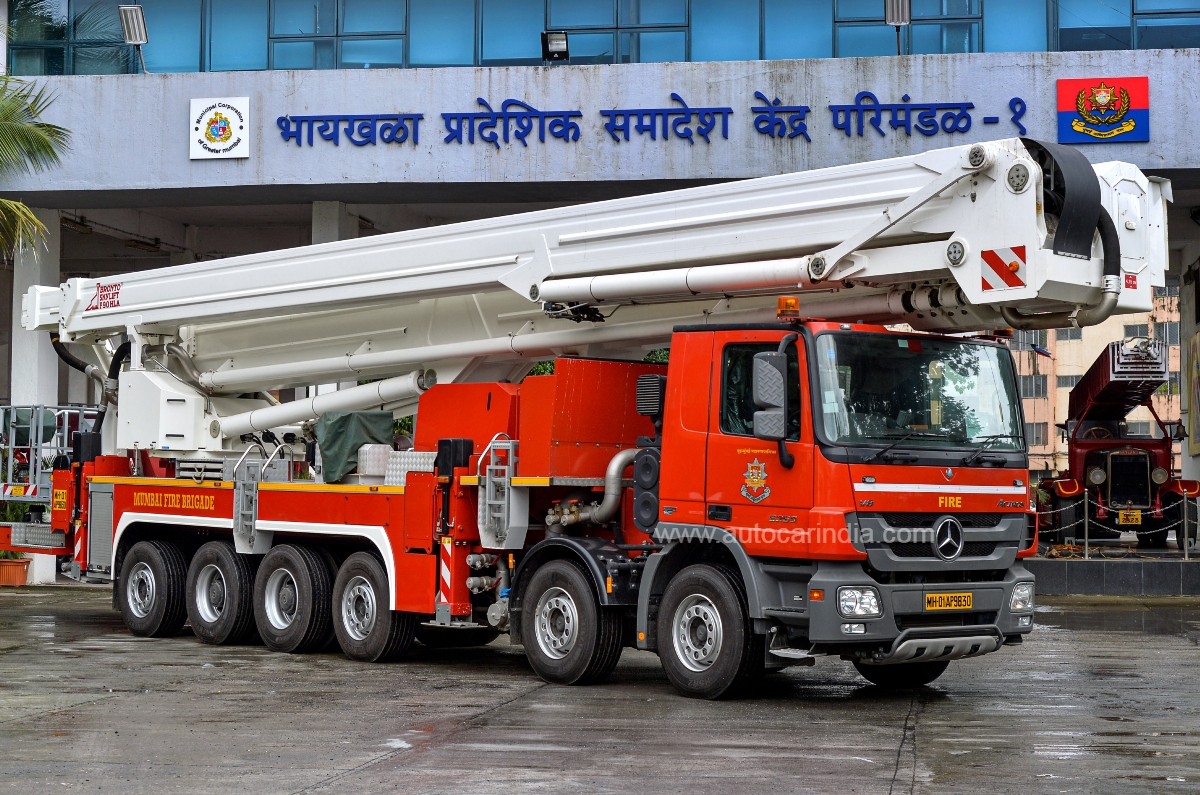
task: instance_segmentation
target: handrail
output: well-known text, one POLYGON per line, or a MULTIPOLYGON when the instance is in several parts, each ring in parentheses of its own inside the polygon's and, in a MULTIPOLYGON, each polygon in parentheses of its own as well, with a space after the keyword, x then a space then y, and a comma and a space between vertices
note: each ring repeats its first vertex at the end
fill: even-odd
POLYGON ((290 445, 283 444, 279 444, 267 459, 263 466, 260 474, 260 478, 276 455, 282 450, 286 449, 289 455, 288 479, 289 483, 292 479, 292 471, 295 463, 294 452, 290 445))
POLYGON ((249 453, 254 447, 258 447, 262 452, 264 457, 267 457, 267 452, 264 446, 258 442, 252 442, 250 446, 248 446, 233 468, 233 472, 235 477, 238 469, 242 464, 249 453))
POLYGON ((502 437, 508 441, 512 441, 511 437, 506 432, 499 432, 491 439, 486 447, 481 453, 477 463, 476 477, 482 477, 482 468, 484 459, 488 456, 496 441, 502 437))

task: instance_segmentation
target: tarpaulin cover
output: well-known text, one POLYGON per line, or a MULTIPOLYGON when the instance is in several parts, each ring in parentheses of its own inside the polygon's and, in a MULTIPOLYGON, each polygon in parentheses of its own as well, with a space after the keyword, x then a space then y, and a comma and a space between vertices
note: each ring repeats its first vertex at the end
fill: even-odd
POLYGON ((318 419, 316 433, 321 456, 324 480, 329 483, 338 482, 347 474, 356 468, 358 451, 363 444, 373 443, 391 445, 393 433, 393 416, 391 412, 381 411, 332 411, 322 414, 318 419))

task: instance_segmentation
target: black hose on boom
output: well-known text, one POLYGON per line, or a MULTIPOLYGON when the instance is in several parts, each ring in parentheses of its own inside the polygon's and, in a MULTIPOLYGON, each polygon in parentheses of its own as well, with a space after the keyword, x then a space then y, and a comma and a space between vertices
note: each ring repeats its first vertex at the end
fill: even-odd
MULTIPOLYGON (((131 343, 127 340, 118 347, 113 356, 109 369, 107 379, 107 383, 115 383, 118 379, 121 368, 126 360, 128 359, 131 351, 131 343)), ((101 432, 107 410, 105 406, 98 412, 92 432, 97 434, 101 432)))

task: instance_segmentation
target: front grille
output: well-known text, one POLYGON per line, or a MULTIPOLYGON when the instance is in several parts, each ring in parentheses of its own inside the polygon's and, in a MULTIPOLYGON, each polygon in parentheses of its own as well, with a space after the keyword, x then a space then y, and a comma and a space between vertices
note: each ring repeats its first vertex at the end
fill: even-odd
MULTIPOLYGON (((932 528, 935 521, 948 514, 942 513, 896 512, 882 514, 883 519, 892 527, 903 528, 932 528)), ((1004 517, 1002 513, 959 513, 953 515, 961 523, 964 528, 991 528, 1000 524, 1004 517)))
POLYGON ((1111 454, 1109 460, 1109 494, 1110 504, 1115 508, 1127 505, 1144 508, 1150 505, 1149 457, 1146 453, 1125 452, 1111 454))
POLYGON ((901 631, 908 629, 921 628, 972 626, 995 624, 997 614, 994 610, 989 612, 979 612, 955 614, 916 614, 896 615, 895 620, 897 629, 901 631))
MULTIPOLYGON (((937 557, 931 543, 921 542, 900 543, 890 543, 889 548, 896 557, 905 558, 914 558, 937 557)), ((964 547, 960 557, 984 557, 992 554, 997 546, 996 542, 967 542, 964 547)))

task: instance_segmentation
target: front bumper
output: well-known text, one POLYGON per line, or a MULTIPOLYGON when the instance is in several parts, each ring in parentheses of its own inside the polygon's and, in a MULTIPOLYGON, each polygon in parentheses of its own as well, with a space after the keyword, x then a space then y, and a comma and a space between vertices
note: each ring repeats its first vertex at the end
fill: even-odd
MULTIPOLYGON (((931 659, 953 659, 976 656, 998 650, 1006 641, 1029 632, 1033 626, 1032 610, 1015 613, 1009 609, 1014 587, 1019 583, 1034 583, 1034 577, 1019 562, 1006 569, 1002 579, 945 583, 914 582, 878 583, 858 563, 821 561, 808 584, 808 590, 820 589, 825 592, 824 600, 807 603, 807 639, 815 647, 824 647, 829 652, 881 662, 908 662, 931 659), (837 589, 842 586, 871 586, 879 592, 883 614, 877 618, 847 618, 840 615, 837 606, 837 589), (968 610, 925 610, 927 593, 972 593, 972 607, 968 610), (861 625, 854 634, 846 634, 843 625, 861 625)), ((902 577, 907 580, 921 580, 920 575, 902 577)))

